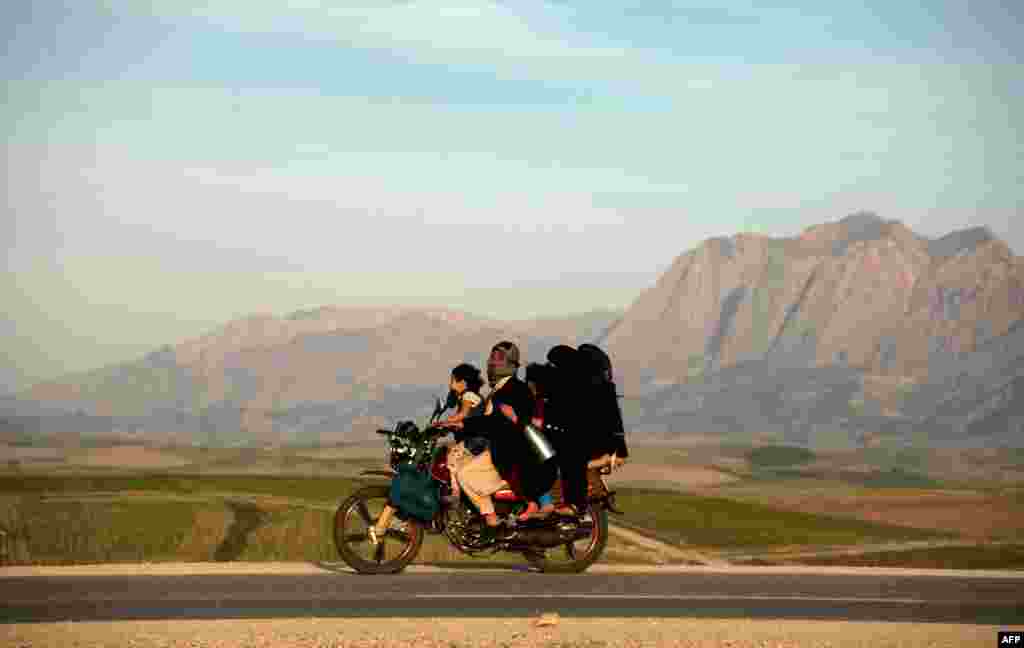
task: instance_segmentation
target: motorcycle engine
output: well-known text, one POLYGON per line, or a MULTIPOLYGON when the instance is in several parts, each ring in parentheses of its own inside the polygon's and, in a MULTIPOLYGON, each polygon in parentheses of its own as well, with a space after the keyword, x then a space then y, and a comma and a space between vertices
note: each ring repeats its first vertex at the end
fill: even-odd
POLYGON ((444 533, 453 546, 462 552, 471 555, 488 548, 477 541, 482 530, 483 519, 464 500, 460 502, 445 509, 443 513, 444 519, 444 533))

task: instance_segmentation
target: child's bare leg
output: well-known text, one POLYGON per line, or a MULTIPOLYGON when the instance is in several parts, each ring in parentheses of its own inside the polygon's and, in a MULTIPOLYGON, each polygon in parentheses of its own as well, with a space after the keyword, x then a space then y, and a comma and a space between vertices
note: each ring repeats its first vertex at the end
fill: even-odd
POLYGON ((450 486, 454 497, 459 497, 461 493, 461 489, 456 474, 457 470, 462 462, 464 455, 464 445, 460 443, 451 447, 448 452, 447 463, 448 470, 451 476, 450 481, 450 486))
POLYGON ((506 487, 507 483, 502 479, 493 465, 489 449, 469 460, 463 465, 457 473, 458 478, 463 490, 485 519, 488 526, 498 526, 498 521, 491 495, 502 487, 506 487))

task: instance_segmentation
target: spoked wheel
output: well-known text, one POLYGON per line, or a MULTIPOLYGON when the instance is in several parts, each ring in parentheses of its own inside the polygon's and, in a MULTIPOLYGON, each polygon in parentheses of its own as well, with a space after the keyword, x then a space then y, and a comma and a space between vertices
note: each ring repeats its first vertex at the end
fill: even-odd
POLYGON ((369 530, 377 521, 387 502, 389 486, 368 486, 357 491, 339 506, 334 519, 334 538, 340 556, 348 565, 359 573, 376 574, 393 574, 403 570, 415 559, 422 545, 424 534, 423 526, 411 519, 405 522, 393 518, 385 534, 379 536, 377 545, 371 541, 369 530))
POLYGON ((565 545, 545 550, 538 549, 524 553, 525 558, 535 567, 544 572, 553 573, 579 573, 584 571, 600 558, 608 542, 608 513, 598 504, 589 502, 582 517, 584 528, 590 532, 565 545))

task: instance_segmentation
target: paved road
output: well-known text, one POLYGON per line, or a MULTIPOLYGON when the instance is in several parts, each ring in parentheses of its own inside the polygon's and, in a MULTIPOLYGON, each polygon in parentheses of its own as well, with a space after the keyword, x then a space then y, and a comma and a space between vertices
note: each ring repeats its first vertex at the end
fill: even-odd
POLYGON ((90 575, 0 576, 0 620, 7 623, 76 620, 294 617, 447 616, 531 616, 546 610, 569 616, 637 616, 865 620, 1019 625, 1024 619, 1024 576, 938 575, 879 573, 820 572, 678 570, 635 573, 538 574, 512 570, 435 570, 427 574, 414 569, 396 576, 362 576, 343 571, 282 574, 90 575))

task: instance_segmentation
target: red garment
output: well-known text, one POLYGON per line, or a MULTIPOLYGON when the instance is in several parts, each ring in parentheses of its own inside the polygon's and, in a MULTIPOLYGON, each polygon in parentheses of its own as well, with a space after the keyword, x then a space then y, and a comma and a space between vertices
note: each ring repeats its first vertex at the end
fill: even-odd
POLYGON ((524 492, 520 477, 521 470, 519 465, 514 465, 508 472, 503 475, 503 477, 508 484, 510 489, 518 495, 523 496, 524 492))

